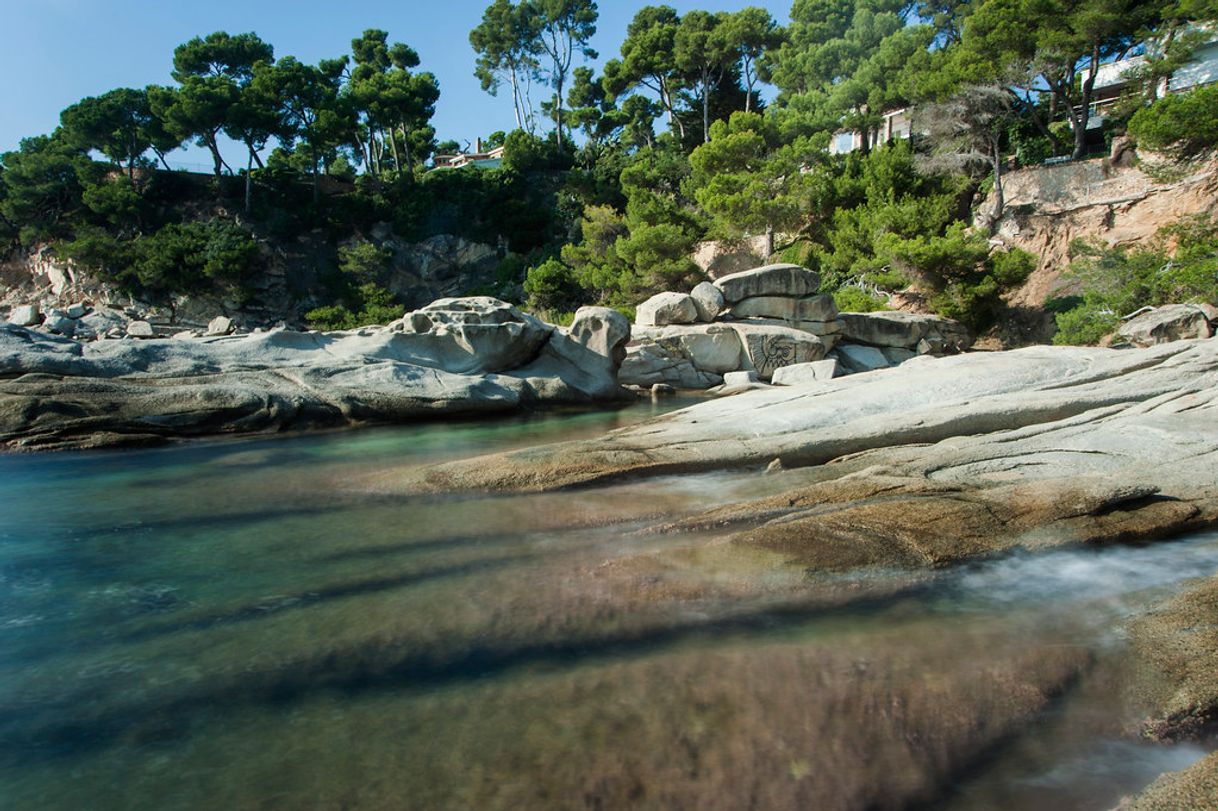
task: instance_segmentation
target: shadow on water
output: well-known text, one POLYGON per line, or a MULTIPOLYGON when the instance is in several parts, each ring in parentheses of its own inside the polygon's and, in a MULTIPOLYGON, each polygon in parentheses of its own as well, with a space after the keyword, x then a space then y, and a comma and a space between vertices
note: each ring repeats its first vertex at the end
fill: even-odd
MULTIPOLYGON (((672 780, 713 780, 707 758, 740 766, 721 772, 737 783, 766 772, 797 783, 820 766, 833 781, 832 745, 762 764, 750 760, 756 742, 802 710, 810 713, 780 734, 851 734, 852 725, 871 724, 892 738, 934 760, 944 739, 914 740, 940 716, 980 730, 990 718, 954 712, 959 689, 987 714, 1042 688, 1050 704, 1029 703, 1039 722, 1018 721, 976 745, 969 777, 945 809, 1010 809, 1056 785, 1087 786, 1083 771, 1120 770, 1119 759, 1139 756, 1156 764, 1183 763, 1197 754, 1180 748, 1158 760, 1107 738, 1127 715, 1106 693, 1106 662, 1122 660, 1120 622, 1170 586, 1218 571, 1218 534, 1150 546, 1011 555, 929 575, 882 571, 855 577, 810 575, 713 535, 640 536, 641 515, 725 502, 778 486, 774 479, 694 477, 553 496, 405 499, 341 490, 346 476, 441 457, 450 439, 453 455, 513 445, 512 427, 469 425, 445 429, 320 436, 85 459, 74 473, 64 460, 38 460, 0 502, 16 508, 0 548, 0 570, 14 589, 0 597, 0 625, 12 621, 14 644, 0 662, 0 783, 26 798, 54 794, 58 778, 87 794, 101 774, 181 772, 201 798, 212 788, 240 784, 237 807, 283 807, 293 788, 240 781, 241 764, 210 760, 199 751, 235 745, 268 773, 303 750, 331 764, 326 784, 359 783, 381 749, 425 756, 427 729, 454 747, 456 761, 432 775, 409 760, 385 765, 377 779, 460 796, 456 782, 545 781, 538 763, 604 772, 587 797, 635 796, 599 791, 651 756, 660 767, 687 755, 691 766, 672 780), (38 500, 56 497, 74 505, 53 531, 40 533, 38 500), (604 743, 632 724, 649 726, 651 749, 604 743), (366 730, 383 716, 402 720, 380 727, 380 740, 366 730), (500 749, 481 760, 486 739, 498 736, 500 749), (20 624, 45 607, 45 623, 20 624)), ((529 437, 562 438, 561 428, 541 422, 526 426, 529 437)), ((154 807, 153 795, 123 795, 120 807, 154 807)), ((387 808, 365 797, 323 807, 387 808)), ((547 802, 467 807, 557 807, 547 802)), ((1143 780, 1127 770, 1111 782, 1143 780)), ((579 417, 577 434, 598 423, 579 417)))
MULTIPOLYGON (((27 707, 0 715, 5 745, 0 748, 0 762, 11 768, 43 759, 78 755, 135 733, 146 726, 163 731, 164 718, 177 718, 176 728, 185 733, 187 719, 197 712, 239 712, 242 707, 261 704, 288 705, 320 692, 339 691, 347 695, 443 688, 502 675, 517 669, 554 671, 643 656, 693 642, 719 643, 759 635, 766 637, 789 634, 815 622, 821 633, 832 634, 834 623, 849 629, 874 620, 877 613, 929 592, 929 584, 918 584, 893 593, 856 599, 845 605, 826 606, 813 600, 765 606, 714 619, 691 618, 682 624, 520 643, 505 639, 446 650, 421 646, 414 640, 386 640, 328 652, 323 656, 247 672, 227 681, 218 679, 166 697, 164 701, 106 707, 86 722, 79 719, 81 700, 53 706, 27 707)), ((263 618, 268 615, 255 606, 200 628, 263 618)), ((305 606, 303 599, 281 606, 285 609, 305 606)), ((438 576, 454 576, 455 570, 438 576)))

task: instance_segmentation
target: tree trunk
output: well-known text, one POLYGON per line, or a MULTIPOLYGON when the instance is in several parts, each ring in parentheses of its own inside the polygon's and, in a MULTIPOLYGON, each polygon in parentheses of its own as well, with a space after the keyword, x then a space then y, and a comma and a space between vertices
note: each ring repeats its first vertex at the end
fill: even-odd
POLYGON ((165 153, 158 149, 153 146, 153 150, 156 155, 158 159, 164 167, 166 171, 172 172, 172 169, 167 162, 165 155, 165 153))
POLYGON ((993 143, 992 150, 995 203, 990 225, 990 233, 993 234, 1004 212, 1005 202, 1003 187, 1001 154, 999 141, 996 137, 993 143))
POLYGON ((389 135, 394 161, 395 168, 399 173, 402 169, 402 164, 394 130, 391 126, 389 130, 389 135))
POLYGON ((559 73, 556 85, 557 94, 555 99, 556 103, 555 109, 557 129, 557 144, 560 150, 563 146, 563 99, 564 75, 559 73))
POLYGON ((1079 115, 1081 121, 1077 122, 1074 134, 1074 151, 1072 157, 1076 160, 1081 159, 1086 151, 1086 131, 1090 116, 1090 105, 1099 64, 1099 46, 1096 42, 1092 48, 1088 73, 1082 84, 1081 111, 1079 115))
POLYGON ((244 210, 246 215, 249 216, 252 208, 252 170, 255 153, 252 147, 248 147, 249 156, 247 163, 247 169, 245 179, 245 193, 244 210))
POLYGON ((521 110, 522 106, 517 74, 515 64, 510 69, 510 75, 513 97, 514 111, 517 129, 521 130, 524 129, 521 110))
POLYGON ((709 142, 709 72, 704 70, 702 77, 702 97, 704 137, 704 143, 709 142))
POLYGON ((413 161, 410 148, 409 135, 410 134, 405 122, 401 122, 401 129, 403 140, 403 149, 405 164, 405 173, 408 178, 413 175, 413 161))

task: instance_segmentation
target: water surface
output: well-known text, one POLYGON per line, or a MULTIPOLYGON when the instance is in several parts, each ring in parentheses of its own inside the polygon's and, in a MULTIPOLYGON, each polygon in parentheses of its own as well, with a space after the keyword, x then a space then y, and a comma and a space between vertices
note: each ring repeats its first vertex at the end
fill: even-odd
POLYGON ((714 533, 673 536, 645 531, 657 522, 795 486, 807 473, 700 475, 528 496, 404 497, 369 483, 436 461, 601 432, 669 407, 643 405, 617 413, 576 413, 181 446, 154 451, 0 457, 0 806, 44 809, 348 808, 842 808, 1105 809, 1165 770, 1186 767, 1202 749, 1140 745, 1132 734, 1145 709, 1120 687, 1132 679, 1119 620, 1188 579, 1218 572, 1218 541, 1213 534, 1142 548, 1011 557, 932 577, 902 573, 815 577, 770 553, 736 547, 714 533))

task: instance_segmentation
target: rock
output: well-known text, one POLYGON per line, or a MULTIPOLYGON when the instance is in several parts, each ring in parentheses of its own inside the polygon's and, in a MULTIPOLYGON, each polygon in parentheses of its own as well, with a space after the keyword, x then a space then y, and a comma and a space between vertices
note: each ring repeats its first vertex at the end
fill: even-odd
POLYGON ((1214 752, 1182 771, 1162 774, 1134 797, 1125 800, 1113 811, 1180 811, 1184 809, 1199 809, 1214 808, 1218 794, 1218 752, 1214 752))
POLYGON ((772 239, 763 233, 756 236, 728 242, 714 241, 701 242, 696 245, 692 258, 697 266, 712 279, 757 267, 767 262, 772 249, 772 239))
POLYGON ((211 320, 208 325, 204 336, 210 337, 227 335, 233 331, 234 325, 231 319, 222 315, 211 320))
POLYGON ((754 371, 737 371, 724 374, 723 379, 723 385, 726 387, 736 387, 747 386, 758 381, 758 374, 754 371))
POLYGON ((1042 515, 1072 506, 1051 491, 1076 480, 1067 490, 1096 493, 1129 484, 1157 486, 1168 499, 1150 501, 1151 512, 1113 510, 1111 501, 1095 515, 1079 506, 1079 517, 1054 542, 1118 527, 1122 522, 1146 519, 1145 537, 1203 519, 1218 500, 1218 341, 1204 340, 1131 350, 1038 346, 1013 351, 956 355, 925 363, 910 362, 881 374, 842 377, 818 386, 773 388, 693 406, 603 437, 446 464, 424 473, 425 489, 549 489, 663 471, 671 473, 760 466, 779 456, 787 467, 818 465, 849 454, 854 461, 836 468, 840 477, 868 465, 888 464, 936 486, 986 488, 1037 480, 1042 515))
POLYGON ((743 369, 756 372, 762 381, 769 381, 774 371, 784 366, 821 360, 828 353, 825 344, 816 336, 793 328, 737 323, 726 325, 738 333, 745 351, 743 369))
POLYGON ((838 361, 832 357, 824 360, 787 366, 775 370, 771 382, 777 386, 791 386, 830 380, 838 375, 838 361))
POLYGON ((173 334, 171 339, 178 340, 189 340, 198 337, 198 333, 193 330, 184 330, 173 334))
POLYGON ((666 383, 655 383, 650 388, 650 394, 654 397, 672 396, 676 394, 676 389, 672 386, 666 383))
POLYGON ((841 324, 843 342, 883 347, 893 347, 915 350, 923 339, 942 347, 937 351, 959 351, 971 345, 971 337, 965 327, 956 321, 938 316, 892 311, 865 313, 840 313, 838 319, 841 324))
POLYGON ((727 304, 733 305, 747 298, 775 296, 804 297, 814 295, 819 289, 819 274, 800 266, 789 264, 774 264, 724 276, 713 282, 721 291, 727 304))
POLYGON ((916 357, 917 353, 907 349, 891 347, 884 347, 880 349, 890 366, 896 366, 916 357))
POLYGON ((75 334, 77 327, 77 321, 71 318, 65 313, 56 309, 52 309, 47 314, 41 326, 42 329, 48 332, 71 337, 75 334))
POLYGON ((23 305, 12 308, 8 318, 9 322, 18 326, 32 326, 40 323, 42 317, 39 305, 36 303, 23 305))
POLYGON ((726 325, 714 324, 707 325, 672 326, 660 328, 641 328, 634 331, 637 341, 659 344, 669 356, 688 359, 693 366, 703 371, 718 375, 743 368, 742 347, 738 333, 726 325))
POLYGON ((777 319, 791 323, 808 322, 824 323, 834 321, 837 315, 837 309, 832 297, 828 295, 815 295, 799 298, 772 296, 760 296, 745 298, 732 305, 728 312, 735 318, 768 318, 777 319))
POLYGON ((701 282, 693 288, 690 294, 696 307, 698 320, 704 322, 713 322, 724 309, 724 298, 720 289, 710 282, 701 282))
MULTIPOLYGON (((618 381, 624 385, 632 385, 646 388, 661 382, 680 388, 693 389, 706 389, 722 383, 722 375, 697 368, 679 346, 669 342, 660 343, 644 338, 627 346, 627 354, 619 372, 618 381)), ((736 355, 739 359, 740 348, 737 340, 736 355)))
POLYGON ((395 330, 385 328, 331 333, 301 333, 280 329, 256 335, 219 337, 206 341, 100 341, 88 345, 12 326, 0 326, 0 445, 11 447, 87 447, 160 441, 168 438, 414 418, 439 414, 473 414, 508 411, 540 403, 583 403, 625 396, 615 378, 630 326, 621 314, 603 307, 578 310, 570 330, 559 330, 492 298, 442 300, 421 310, 429 329, 417 318, 395 330))
POLYGON ((851 344, 839 344, 834 351, 843 371, 849 374, 862 373, 887 368, 891 365, 889 360, 881 350, 874 347, 851 344))
POLYGON ((1123 324, 1118 331, 1119 336, 1135 346, 1146 347, 1179 340, 1209 338, 1214 334, 1211 318, 1203 307, 1190 304, 1177 304, 1158 307, 1136 316, 1123 324))
POLYGON ((152 326, 149 322, 140 320, 141 321, 133 321, 128 324, 126 328, 126 336, 137 338, 154 338, 155 334, 152 326))
POLYGON ((71 305, 65 309, 65 313, 69 318, 76 319, 82 318, 89 313, 89 308, 85 303, 81 302, 71 305))
POLYGON ((639 326, 650 327, 674 324, 691 324, 698 320, 698 311, 694 299, 688 294, 669 292, 664 292, 655 295, 639 305, 636 310, 636 322, 639 326))
MULTIPOLYGON (((377 356, 410 362, 459 374, 483 374, 516 369, 535 359, 555 328, 506 303, 490 297, 443 298, 407 315, 384 330, 374 331, 384 346, 377 356)), ((366 352, 368 347, 360 347, 360 353, 366 352)))
POLYGON ((542 399, 571 402, 618 399, 626 395, 618 383, 619 370, 626 355, 626 345, 630 338, 630 325, 626 317, 614 310, 603 307, 583 307, 576 312, 571 325, 566 330, 554 330, 534 360, 507 374, 524 379, 542 399))
POLYGON ((121 312, 105 307, 96 307, 94 311, 83 316, 79 321, 80 325, 85 325, 96 334, 106 334, 113 330, 117 330, 119 335, 124 334, 128 320, 121 312))

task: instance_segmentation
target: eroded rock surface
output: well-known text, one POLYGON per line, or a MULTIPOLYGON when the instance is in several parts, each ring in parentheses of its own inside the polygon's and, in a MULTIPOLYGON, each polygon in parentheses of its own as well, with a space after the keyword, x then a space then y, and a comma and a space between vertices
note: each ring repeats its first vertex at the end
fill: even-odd
POLYGON ((600 307, 580 310, 569 330, 559 330, 492 298, 442 299, 390 326, 334 333, 299 333, 280 329, 251 335, 176 340, 106 341, 85 344, 15 327, 0 327, 0 442, 10 447, 91 447, 160 441, 168 437, 261 431, 384 420, 402 420, 438 414, 469 414, 502 411, 545 402, 588 402, 621 396, 615 377, 630 327, 622 315, 600 307))
POLYGON ((409 486, 442 489, 546 490, 625 477, 752 466, 761 468, 778 458, 784 468, 839 462, 824 469, 825 482, 776 499, 709 513, 702 523, 741 526, 740 542, 781 550, 808 564, 831 569, 873 565, 935 566, 1011 548, 1158 538, 1207 525, 1218 515, 1218 342, 1209 339, 1128 351, 1061 347, 1037 347, 1009 352, 920 359, 877 373, 754 392, 702 404, 590 441, 565 443, 433 467, 409 486))

